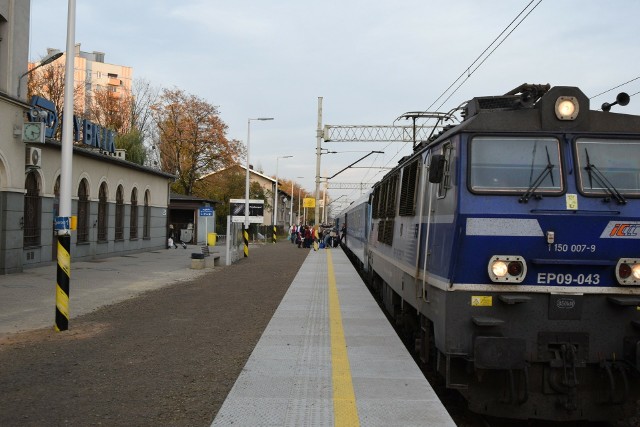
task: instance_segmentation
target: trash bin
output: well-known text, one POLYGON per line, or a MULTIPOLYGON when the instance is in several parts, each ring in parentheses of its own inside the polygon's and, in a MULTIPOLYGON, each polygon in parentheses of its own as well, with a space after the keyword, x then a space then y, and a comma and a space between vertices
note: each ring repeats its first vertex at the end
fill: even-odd
POLYGON ((208 235, 207 244, 210 246, 214 246, 216 245, 217 237, 217 233, 208 233, 208 235))
POLYGON ((204 254, 200 253, 192 253, 191 256, 191 268, 194 269, 204 269, 205 265, 204 254))

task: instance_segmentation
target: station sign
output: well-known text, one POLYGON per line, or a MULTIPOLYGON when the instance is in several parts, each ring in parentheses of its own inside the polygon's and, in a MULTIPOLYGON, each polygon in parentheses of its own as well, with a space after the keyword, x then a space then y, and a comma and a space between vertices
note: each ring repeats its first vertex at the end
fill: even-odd
POLYGON ((214 211, 212 207, 202 207, 200 208, 199 209, 199 216, 203 216, 207 217, 211 216, 212 218, 214 211))
MULTIPOLYGON (((249 209, 248 222, 262 224, 264 221, 264 200, 254 199, 249 199, 249 209)), ((230 199, 230 209, 231 221, 235 223, 244 223, 245 219, 245 199, 230 199)))

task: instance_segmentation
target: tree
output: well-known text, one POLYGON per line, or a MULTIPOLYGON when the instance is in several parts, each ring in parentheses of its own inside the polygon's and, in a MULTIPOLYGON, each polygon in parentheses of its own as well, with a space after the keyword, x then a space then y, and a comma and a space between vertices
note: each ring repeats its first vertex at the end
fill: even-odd
POLYGON ((146 163, 148 158, 155 159, 151 150, 155 148, 152 143, 154 133, 151 107, 158 99, 158 90, 154 88, 145 80, 135 80, 133 86, 131 94, 113 92, 106 88, 96 89, 89 108, 89 119, 102 126, 113 130, 117 133, 116 142, 116 147, 127 151, 127 160, 141 165, 146 163))
POLYGON ((132 127, 138 134, 141 147, 136 146, 136 150, 140 149, 145 152, 143 164, 152 167, 156 167, 161 162, 156 148, 155 141, 157 134, 157 129, 154 123, 152 113, 152 106, 157 103, 159 95, 160 89, 151 85, 149 81, 145 79, 134 79, 132 87, 132 100, 130 105, 131 113, 131 121, 132 127))
POLYGON ((113 92, 107 88, 104 87, 95 89, 88 105, 87 110, 87 119, 105 128, 112 129, 119 135, 127 134, 132 129, 131 110, 131 105, 133 101, 131 94, 127 93, 113 92))
POLYGON ((218 109, 204 100, 194 95, 190 95, 181 90, 177 89, 164 89, 157 102, 152 107, 153 117, 158 129, 158 143, 162 168, 169 173, 173 173, 177 176, 177 180, 173 187, 174 191, 188 195, 193 194, 194 185, 197 179, 205 173, 217 170, 237 162, 244 153, 244 147, 238 140, 230 140, 226 138, 227 125, 220 119, 218 109))
MULTIPOLYGON (((59 125, 55 137, 61 140, 62 118, 64 111, 65 64, 61 61, 55 61, 36 70, 28 75, 27 91, 29 99, 33 96, 39 96, 52 102, 55 106, 57 112, 59 125)), ((76 84, 74 91, 74 114, 81 114, 81 109, 79 100, 84 96, 84 89, 81 84, 76 84)))
POLYGON ((157 103, 159 95, 159 89, 152 86, 148 80, 144 79, 137 79, 133 81, 132 92, 132 101, 130 106, 131 110, 131 122, 133 127, 137 128, 141 135, 142 140, 146 143, 151 140, 153 132, 153 127, 152 106, 157 103))
POLYGON ((115 142, 117 148, 126 150, 126 160, 137 164, 144 165, 147 157, 147 151, 144 147, 141 132, 134 128, 127 133, 117 136, 115 142))

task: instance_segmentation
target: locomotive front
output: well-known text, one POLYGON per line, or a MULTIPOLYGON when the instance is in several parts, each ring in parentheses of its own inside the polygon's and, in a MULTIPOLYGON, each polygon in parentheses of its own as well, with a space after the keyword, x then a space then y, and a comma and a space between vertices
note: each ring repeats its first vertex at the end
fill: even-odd
POLYGON ((626 411, 634 411, 640 396, 638 383, 640 364, 640 117, 589 109, 589 99, 576 87, 554 87, 535 99, 524 89, 519 97, 511 93, 504 97, 476 98, 468 103, 466 119, 456 132, 457 151, 454 183, 458 188, 458 210, 454 226, 456 238, 451 247, 451 261, 441 275, 450 278, 446 315, 448 368, 455 366, 456 351, 464 361, 448 375, 450 383, 458 383, 475 411, 509 417, 565 420, 580 419, 614 419, 626 411))

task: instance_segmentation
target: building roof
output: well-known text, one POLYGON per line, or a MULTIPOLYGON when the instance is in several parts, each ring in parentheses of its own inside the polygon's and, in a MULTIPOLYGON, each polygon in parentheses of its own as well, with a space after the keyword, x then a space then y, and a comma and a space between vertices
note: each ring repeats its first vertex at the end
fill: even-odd
MULTIPOLYGON (((209 173, 199 178, 199 180, 201 180, 209 176, 211 176, 227 170, 235 167, 239 167, 244 170, 246 171, 246 166, 238 163, 228 167, 212 172, 209 173)), ((250 173, 252 173, 263 178, 272 182, 275 183, 275 179, 256 171, 257 170, 251 169, 250 168, 250 173)))
MULTIPOLYGON (((85 148, 81 145, 73 144, 73 151, 74 155, 80 155, 93 158, 102 161, 116 164, 133 169, 169 179, 175 180, 176 176, 172 174, 156 169, 141 165, 116 157, 112 156, 94 148, 85 148)), ((63 146, 60 142, 49 139, 47 139, 44 145, 48 147, 53 147, 59 149, 63 146)))
POLYGON ((208 203, 215 204, 213 205, 220 203, 220 201, 209 199, 199 197, 191 195, 185 195, 173 192, 170 192, 170 201, 197 202, 208 203))

